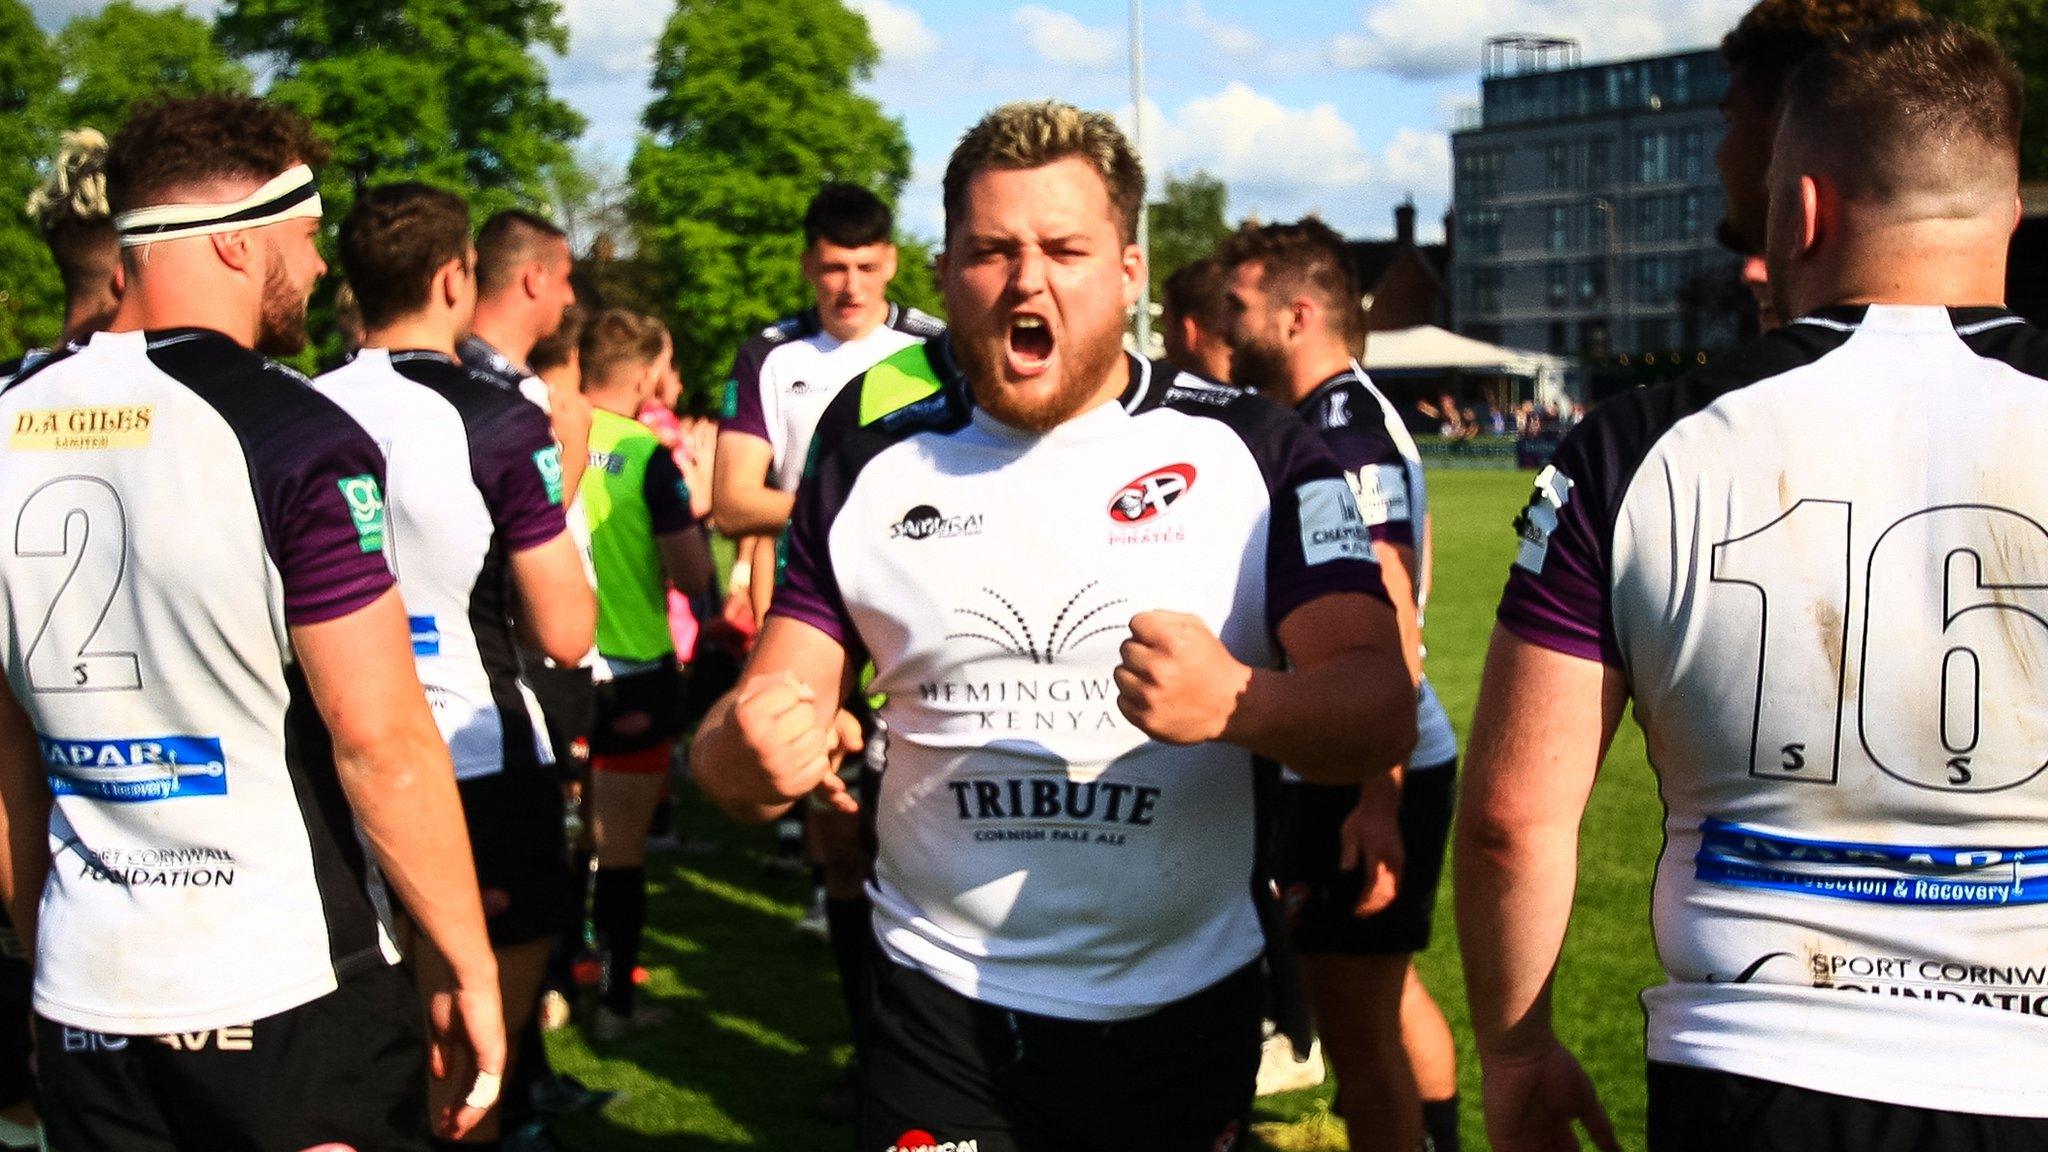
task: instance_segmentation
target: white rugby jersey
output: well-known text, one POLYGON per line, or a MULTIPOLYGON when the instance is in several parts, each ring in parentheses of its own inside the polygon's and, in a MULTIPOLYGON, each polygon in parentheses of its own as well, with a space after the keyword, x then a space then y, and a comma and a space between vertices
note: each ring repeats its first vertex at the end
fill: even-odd
MULTIPOLYGON (((1297 413, 1321 434, 1357 498, 1362 516, 1375 541, 1413 547, 1417 569, 1410 574, 1415 583, 1418 616, 1423 609, 1420 579, 1428 567, 1427 488, 1419 451, 1395 409, 1357 363, 1323 383, 1296 407, 1297 413)), ((1452 763, 1459 752, 1448 715, 1428 680, 1420 685, 1417 710, 1418 742, 1408 761, 1408 771, 1435 769, 1452 763)))
POLYGON ((2048 389, 2048 336, 2001 310, 1877 306, 1829 309, 1766 336, 1684 381, 1611 399, 1565 439, 1519 524, 1523 544, 1500 611, 1501 624, 1528 641, 1624 670, 1668 812, 1652 907, 1656 942, 1669 981, 1646 992, 1650 1059, 1726 1071, 1853 1097, 1967 1113, 2048 1116, 2048 678, 2048 471, 2039 466, 2048 389))
POLYGON ((58 354, 0 394, 8 450, 0 458, 0 596, 6 604, 5 675, 36 729, 55 799, 50 828, 52 868, 42 896, 34 1008, 63 1025, 122 1035, 214 1029, 272 1015, 332 992, 345 975, 393 960, 367 895, 365 862, 333 762, 330 740, 293 661, 287 628, 341 617, 369 605, 393 585, 383 559, 382 460, 369 437, 301 377, 210 331, 98 334, 76 350, 58 354))
POLYGON ((565 531, 560 453, 543 414, 525 400, 439 353, 365 348, 348 364, 319 378, 314 386, 349 413, 371 435, 387 458, 387 557, 407 607, 419 675, 460 781, 554 762, 537 700, 520 679, 511 618, 518 601, 511 568, 512 555, 549 542, 565 531))
POLYGON ((827 407, 849 380, 901 349, 944 334, 942 322, 916 309, 903 309, 891 303, 885 322, 857 341, 842 342, 825 330, 814 308, 766 328, 741 347, 728 382, 721 431, 741 432, 769 442, 773 452, 768 482, 779 491, 795 492, 802 478, 816 427, 827 407))
POLYGON ((1010 429, 975 407, 943 340, 900 352, 850 384, 825 421, 834 427, 799 495, 773 611, 816 627, 874 663, 889 744, 876 815, 880 846, 873 887, 877 932, 889 955, 970 997, 1003 1007, 1076 1020, 1130 1019, 1208 987, 1258 956, 1263 943, 1252 897, 1255 816, 1251 754, 1224 743, 1177 747, 1151 741, 1119 713, 1113 675, 1132 615, 1155 608, 1198 615, 1241 662, 1271 669, 1282 661, 1273 630, 1296 607, 1332 592, 1384 593, 1351 489, 1314 435, 1283 408, 1131 357, 1125 394, 1040 436, 1010 429), (921 377, 937 390, 863 426, 842 414, 860 406, 864 391, 902 394, 921 377))

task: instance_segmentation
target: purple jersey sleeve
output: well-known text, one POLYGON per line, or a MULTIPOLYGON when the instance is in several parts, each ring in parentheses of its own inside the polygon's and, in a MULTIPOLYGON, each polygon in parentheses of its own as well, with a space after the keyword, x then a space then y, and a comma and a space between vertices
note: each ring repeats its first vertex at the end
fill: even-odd
POLYGON ((546 416, 536 407, 525 403, 505 406, 505 413, 471 438, 472 472, 494 523, 512 552, 524 551, 552 541, 566 530, 560 449, 553 439, 546 416))
POLYGON ((780 569, 769 615, 786 616, 817 628, 850 652, 859 647, 859 638, 842 598, 829 549, 828 534, 837 503, 832 497, 838 477, 831 470, 809 477, 800 485, 790 523, 780 544, 780 569))
POLYGON ((697 520, 691 509, 691 492, 671 452, 658 446, 649 460, 643 480, 643 497, 649 511, 653 535, 660 536, 686 531, 696 526, 697 520))
POLYGON ((1255 447, 1265 468, 1272 503, 1267 542, 1267 621, 1276 634, 1281 622, 1299 606, 1326 595, 1358 591, 1390 604, 1353 491, 1333 456, 1312 430, 1285 411, 1273 407, 1271 419, 1255 430, 1268 443, 1255 447))
POLYGON ((305 429, 306 437, 290 447, 272 441, 275 448, 292 451, 295 458, 274 470, 258 467, 259 476, 270 472, 260 501, 266 534, 283 584, 285 619, 291 625, 306 625, 338 618, 366 607, 395 585, 385 559, 384 460, 369 436, 343 417, 346 428, 334 425, 305 429))
POLYGON ((756 336, 743 345, 736 359, 727 383, 720 425, 720 432, 738 432, 764 440, 770 440, 760 381, 761 370, 768 351, 774 346, 765 337, 756 336))
POLYGON ((1563 441, 1550 464, 1538 474, 1530 500, 1514 522, 1520 545, 1497 614, 1500 624, 1518 637, 1540 647, 1619 667, 1623 665, 1611 614, 1612 514, 1620 494, 1607 422, 1595 418, 1579 426, 1563 441))

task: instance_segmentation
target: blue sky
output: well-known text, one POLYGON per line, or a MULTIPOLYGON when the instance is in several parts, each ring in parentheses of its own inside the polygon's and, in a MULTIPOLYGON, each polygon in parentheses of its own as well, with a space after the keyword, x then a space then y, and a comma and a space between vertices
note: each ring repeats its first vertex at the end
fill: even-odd
MULTIPOLYGON (((1232 214, 1284 220, 1314 210, 1354 236, 1390 235, 1392 205, 1413 194, 1426 238, 1434 235, 1449 195, 1448 128, 1459 104, 1476 102, 1480 46, 1486 35, 1526 30, 1577 36, 1589 61, 1713 43, 1747 5, 1746 0, 1299 0, 1145 0, 1146 158, 1155 182, 1168 172, 1211 171, 1229 184, 1232 214)), ((910 231, 933 236, 939 231, 938 178, 954 140, 985 109, 1006 100, 1051 96, 1130 117, 1126 48, 1128 0, 848 0, 867 16, 885 58, 866 90, 906 124, 917 169, 898 212, 910 231)), ((571 52, 549 61, 554 87, 591 122, 581 152, 600 166, 624 167, 647 95, 648 55, 671 8, 658 0, 562 0, 571 52)), ((100 6, 98 0, 30 0, 46 28, 100 6)), ((187 9, 209 15, 208 0, 192 0, 187 9)))

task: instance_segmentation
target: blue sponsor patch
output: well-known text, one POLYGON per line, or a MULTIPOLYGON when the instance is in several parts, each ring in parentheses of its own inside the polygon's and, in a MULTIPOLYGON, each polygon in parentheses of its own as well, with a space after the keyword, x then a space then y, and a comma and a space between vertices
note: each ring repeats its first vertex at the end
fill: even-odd
POLYGON ((226 795, 228 790, 225 760, 220 738, 183 735, 102 740, 51 737, 39 734, 38 738, 52 791, 58 797, 72 796, 110 803, 143 803, 180 798, 226 795))
POLYGON ((1695 858, 1695 878, 1712 883, 1874 903, 1930 907, 1977 908, 2048 903, 2048 847, 2010 848, 1926 847, 1801 839, 1711 819, 1701 825, 1702 844, 1695 858))
POLYGON ((441 634, 438 628, 437 617, 429 615, 425 616, 408 615, 412 649, 414 656, 438 656, 441 650, 441 634))

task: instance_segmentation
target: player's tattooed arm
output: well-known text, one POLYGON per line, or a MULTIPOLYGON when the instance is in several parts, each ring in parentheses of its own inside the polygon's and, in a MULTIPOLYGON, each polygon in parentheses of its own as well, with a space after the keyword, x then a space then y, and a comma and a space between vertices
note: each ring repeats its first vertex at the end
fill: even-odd
POLYGON ((1287 765, 1305 779, 1323 783, 1353 783, 1403 762, 1416 740, 1414 684, 1408 674, 1394 613, 1385 601, 1360 593, 1333 593, 1310 600, 1286 615, 1276 631, 1289 660, 1287 669, 1253 669, 1239 662, 1199 618, 1178 613, 1148 612, 1134 616, 1115 676, 1124 715, 1153 738, 1178 745, 1221 739, 1287 765))
POLYGON ((0 862, 0 890, 18 936, 31 960, 35 953, 38 906, 51 861, 48 844, 50 811, 53 801, 33 726, 5 681, 0 681, 0 821, 0 850, 7 854, 0 862))

